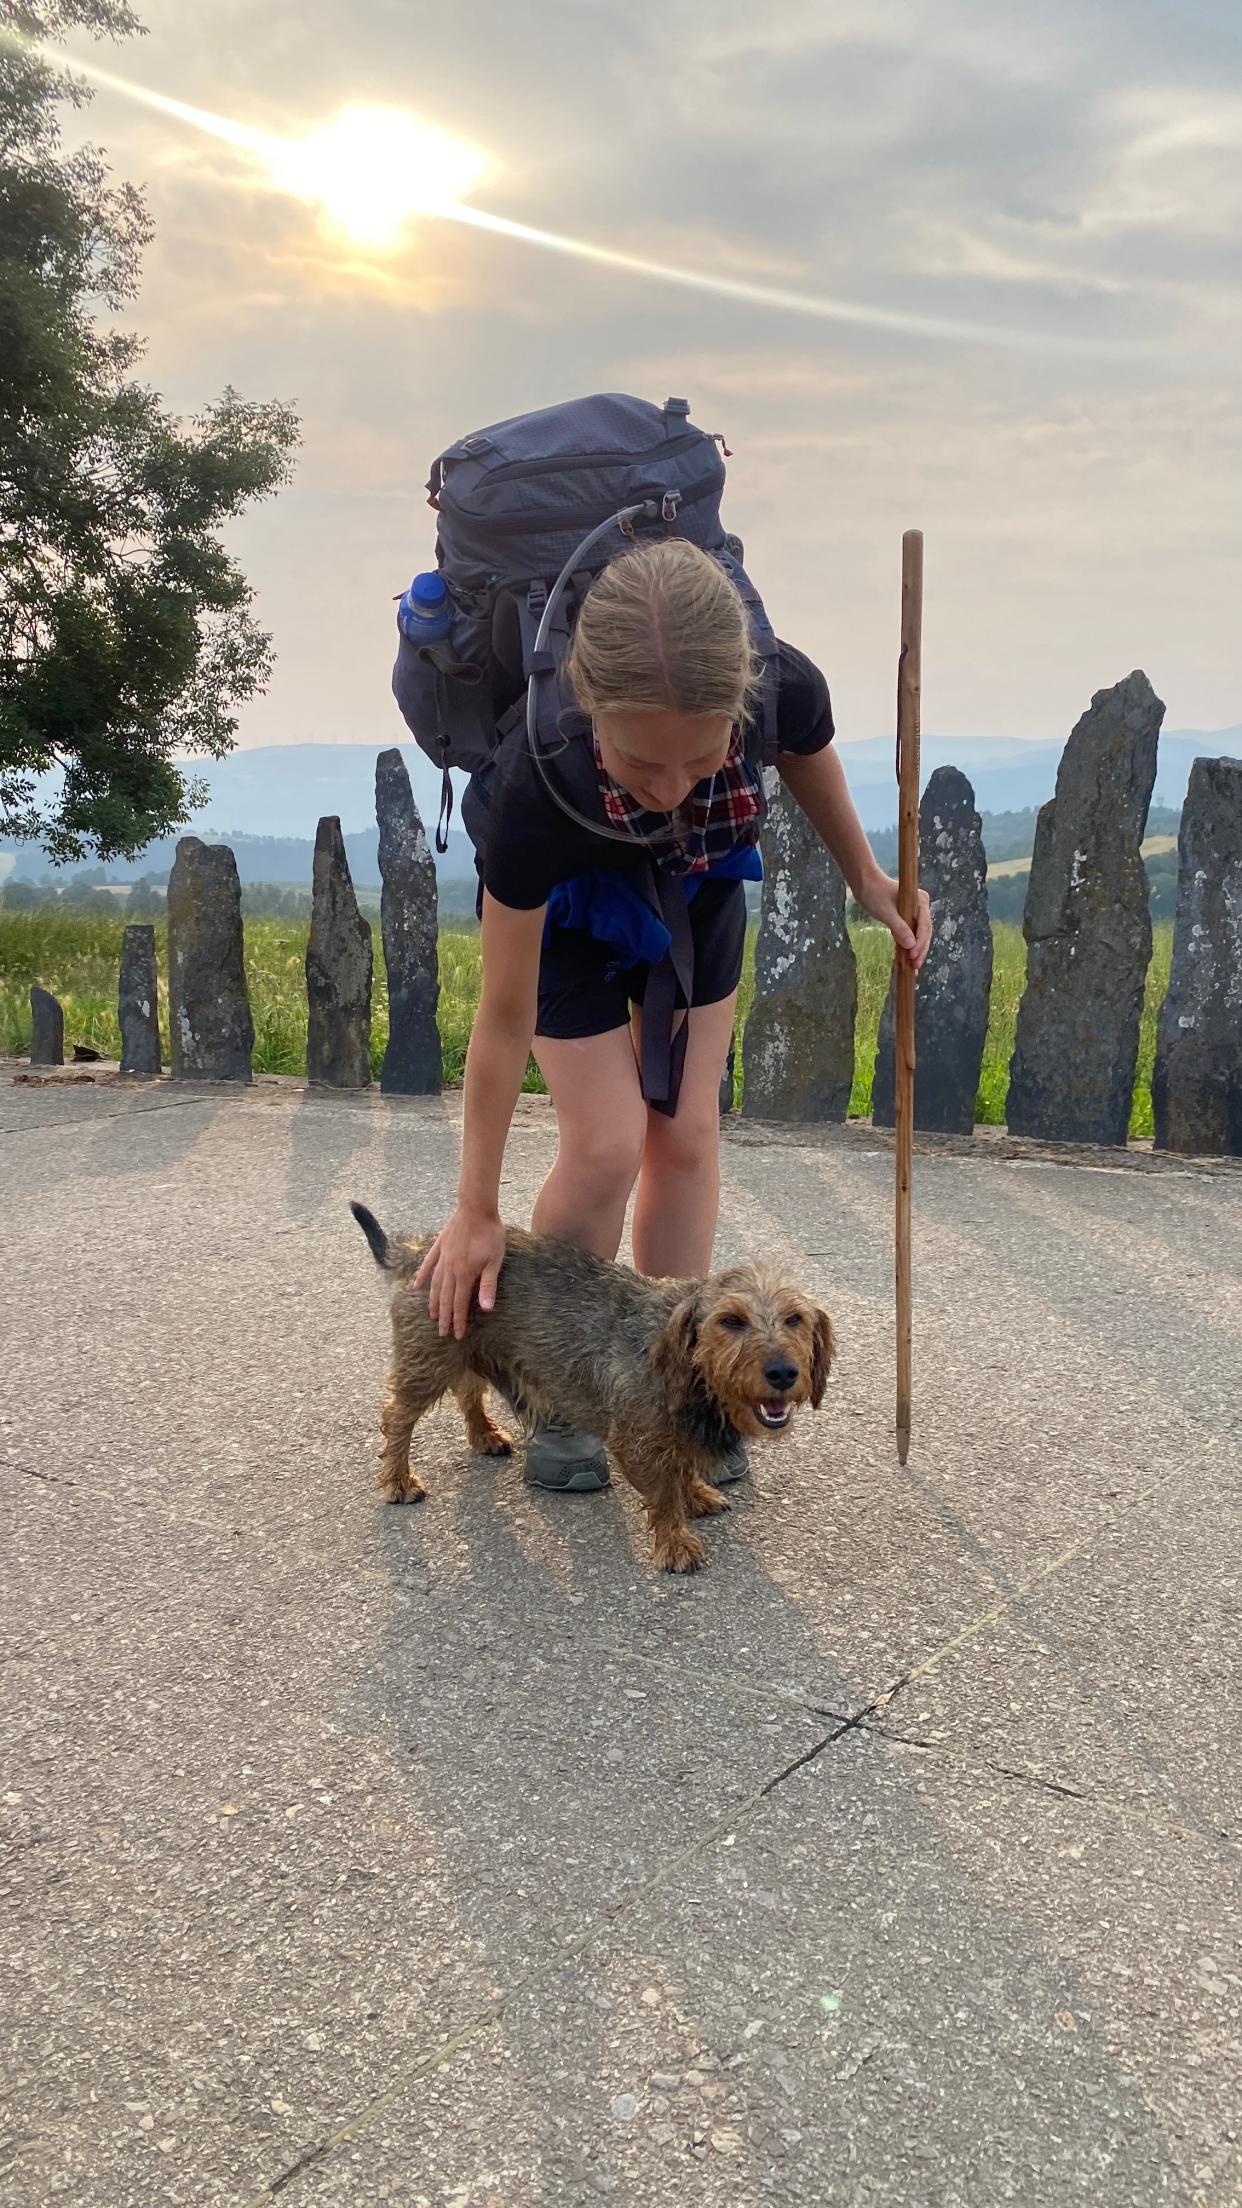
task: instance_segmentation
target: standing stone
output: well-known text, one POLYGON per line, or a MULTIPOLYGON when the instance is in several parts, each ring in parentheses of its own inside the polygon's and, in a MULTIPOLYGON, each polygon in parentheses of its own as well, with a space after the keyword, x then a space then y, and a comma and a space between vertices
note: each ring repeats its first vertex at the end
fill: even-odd
POLYGON ((57 999, 41 987, 36 985, 30 988, 32 1027, 31 1064, 58 1066, 64 1064, 64 1026, 62 1009, 57 999))
POLYGON ((763 841, 766 872, 755 968, 755 994, 743 1041, 744 1080, 742 1110, 746 1116, 777 1121, 842 1122, 846 1116, 852 1091, 857 990, 856 963, 846 924, 846 886, 841 874, 793 798, 782 786, 772 803, 763 841))
POLYGON ((131 924, 125 927, 122 939, 119 986, 120 1066, 122 1073, 158 1075, 162 1069, 158 1014, 158 976, 154 927, 147 924, 131 924))
POLYGON ((379 863, 382 881, 381 926, 389 995, 389 1037, 381 1073, 381 1089, 388 1093, 439 1094, 442 1083, 442 1052, 436 1017, 439 994, 437 896, 435 869, 402 754, 395 746, 379 754, 376 771, 376 806, 379 831, 379 863))
POLYGON ((1156 1146, 1183 1154, 1242 1156, 1242 759, 1195 759, 1180 825, 1178 890, 1170 984, 1159 1017, 1153 1089, 1156 1146))
POLYGON ((169 1022, 172 1076, 191 1079, 250 1082, 254 1033, 244 969, 240 884, 234 855, 227 845, 205 845, 198 837, 189 836, 179 840, 167 890, 169 1022))
MULTIPOLYGON (((914 1120, 919 1129, 944 1133, 971 1134, 987 1031, 993 961, 993 942, 986 895, 987 865, 972 785, 956 767, 937 768, 928 782, 920 807, 919 880, 929 897, 933 927, 932 945, 919 978, 916 993, 914 1120)), ((894 1124, 895 990, 892 980, 880 1024, 872 1112, 875 1125, 894 1124)))
POLYGON ((1124 1145, 1128 1136, 1145 980, 1152 946, 1147 882, 1140 851, 1155 774, 1158 734, 1165 710, 1144 673, 1137 671, 1111 689, 1099 692, 1071 734, 1060 762, 1055 797, 1039 811, 1024 917, 1028 951, 1026 987, 1019 1009, 1007 1109, 1009 1131, 1046 1140, 1124 1145))
POLYGON ((306 962, 308 1004, 307 1075, 311 1084, 354 1089, 368 1087, 371 1081, 370 1038, 373 951, 371 929, 356 902, 339 817, 326 817, 319 820, 314 854, 312 912, 306 962))

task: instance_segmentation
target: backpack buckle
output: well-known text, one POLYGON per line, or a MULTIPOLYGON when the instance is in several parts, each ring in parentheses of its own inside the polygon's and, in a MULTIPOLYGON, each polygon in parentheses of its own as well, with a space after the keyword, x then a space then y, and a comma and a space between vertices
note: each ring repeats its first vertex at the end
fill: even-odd
POLYGON ((530 611, 537 619, 541 616, 547 604, 548 592, 546 583, 537 579, 530 582, 527 592, 527 604, 530 611))

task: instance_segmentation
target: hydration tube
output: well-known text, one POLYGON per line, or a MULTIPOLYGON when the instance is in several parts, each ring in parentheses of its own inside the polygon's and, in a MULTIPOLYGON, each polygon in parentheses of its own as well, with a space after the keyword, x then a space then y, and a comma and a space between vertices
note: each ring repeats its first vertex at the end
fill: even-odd
MULTIPOLYGON (((532 650, 532 662, 546 649, 554 615, 571 577, 580 567, 584 555, 615 526, 625 534, 636 520, 655 521, 662 517, 662 507, 653 499, 620 510, 587 534, 575 548, 559 574, 543 610, 532 650)), ((625 844, 664 842, 664 838, 652 839, 610 826, 579 811, 555 787, 538 740, 538 704, 536 687, 541 675, 533 670, 527 679, 527 743, 546 792, 561 812, 593 835, 625 844)))

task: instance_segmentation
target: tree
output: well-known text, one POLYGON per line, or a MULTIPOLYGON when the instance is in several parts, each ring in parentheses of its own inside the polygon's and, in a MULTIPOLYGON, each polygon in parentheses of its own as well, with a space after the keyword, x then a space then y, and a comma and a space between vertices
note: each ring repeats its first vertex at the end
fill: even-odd
POLYGON ((251 616, 252 591, 217 537, 223 523, 288 480, 298 433, 296 417, 282 404, 249 402, 231 388, 186 425, 132 374, 143 347, 111 320, 134 295, 150 225, 140 191, 112 181, 99 150, 62 151, 60 107, 83 105, 88 89, 45 60, 37 45, 74 29, 117 39, 140 29, 126 0, 5 0, 10 32, 0 34, 0 832, 42 842, 51 858, 130 856, 185 821, 202 792, 173 761, 178 754, 224 755, 233 747, 237 707, 265 687, 272 641, 251 616))

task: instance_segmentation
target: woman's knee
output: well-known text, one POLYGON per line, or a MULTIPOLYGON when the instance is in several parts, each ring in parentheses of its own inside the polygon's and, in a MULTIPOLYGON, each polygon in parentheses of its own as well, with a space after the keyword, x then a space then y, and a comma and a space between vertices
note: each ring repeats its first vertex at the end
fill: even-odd
POLYGON ((574 1117, 558 1123, 558 1161, 578 1182, 601 1190, 628 1195, 635 1182, 642 1161, 646 1127, 646 1112, 637 1098, 633 1108, 617 1103, 606 1120, 574 1117))
POLYGON ((672 1117, 651 1111, 648 1118, 644 1157, 645 1167, 680 1175, 718 1172, 720 1133, 719 1102, 714 1092, 706 1101, 683 1094, 672 1117))

